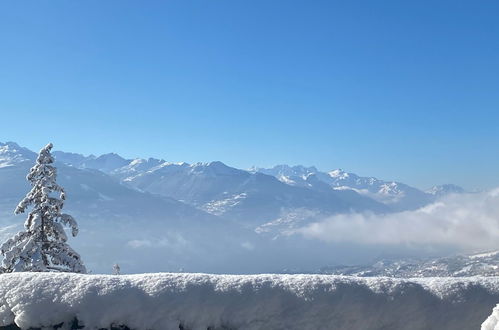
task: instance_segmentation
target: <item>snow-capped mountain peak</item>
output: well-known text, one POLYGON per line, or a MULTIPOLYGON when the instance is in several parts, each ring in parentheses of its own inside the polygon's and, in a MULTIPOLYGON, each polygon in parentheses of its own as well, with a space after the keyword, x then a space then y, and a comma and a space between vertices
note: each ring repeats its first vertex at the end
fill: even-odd
POLYGON ((390 194, 398 194, 396 195, 403 193, 399 186, 396 182, 391 182, 389 183, 385 183, 380 186, 379 193, 387 195, 390 194))
POLYGON ((128 160, 115 153, 109 153, 101 155, 97 157, 93 155, 85 156, 81 154, 58 151, 54 151, 53 154, 58 161, 77 168, 93 169, 101 171, 105 173, 109 173, 115 170, 124 166, 128 165, 132 160, 128 160))
POLYGON ((305 179, 309 174, 316 173, 318 172, 317 168, 313 166, 308 167, 300 165, 291 166, 283 164, 281 164, 268 169, 256 167, 253 167, 249 170, 252 172, 258 172, 273 176, 279 178, 283 178, 284 181, 289 181, 289 178, 296 177, 305 179))
POLYGON ((16 165, 25 162, 29 161, 33 161, 36 157, 35 153, 26 148, 20 147, 17 143, 13 142, 9 142, 3 143, 0 142, 0 167, 7 167, 16 165))
POLYGON ((325 189, 324 184, 329 185, 330 189, 338 191, 350 190, 385 204, 396 211, 418 208, 432 201, 435 197, 420 190, 398 182, 381 180, 374 177, 361 177, 353 173, 348 172, 341 169, 337 169, 327 172, 318 171, 315 167, 311 167, 279 165, 269 169, 256 169, 260 172, 274 176, 284 183, 291 185, 323 190, 325 189), (316 184, 321 181, 323 184, 316 184))
POLYGON ((191 173, 199 175, 212 176, 216 176, 220 175, 229 176, 238 175, 243 171, 228 166, 220 161, 211 161, 213 162, 204 163, 200 162, 190 165, 191 169, 191 173))
POLYGON ((437 197, 440 197, 444 195, 451 194, 458 194, 465 193, 465 191, 462 187, 452 184, 442 184, 444 185, 440 185, 434 186, 426 191, 426 193, 433 195, 437 197))
POLYGON ((344 171, 341 169, 338 169, 328 172, 329 176, 335 179, 339 179, 342 180, 346 179, 350 177, 350 173, 348 173, 344 171))
POLYGON ((86 167, 100 170, 107 173, 112 171, 118 168, 128 165, 130 162, 130 160, 125 159, 117 154, 115 153, 107 153, 109 154, 104 154, 98 157, 94 160, 87 162, 86 167))
POLYGON ((91 160, 95 160, 97 157, 93 155, 85 156, 81 154, 68 152, 54 151, 53 154, 54 155, 56 160, 65 164, 68 165, 75 167, 83 167, 83 164, 87 161, 91 160))
POLYGON ((146 159, 140 158, 136 158, 131 161, 126 165, 113 170, 111 172, 112 175, 124 180, 129 181, 133 177, 142 173, 149 171, 154 168, 161 166, 167 163, 165 160, 161 159, 150 158, 146 159))

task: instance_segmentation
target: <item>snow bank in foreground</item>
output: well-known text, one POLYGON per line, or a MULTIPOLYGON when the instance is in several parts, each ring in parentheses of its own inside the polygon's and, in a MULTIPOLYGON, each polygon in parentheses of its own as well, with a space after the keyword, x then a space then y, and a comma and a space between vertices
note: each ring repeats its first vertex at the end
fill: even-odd
POLYGON ((15 324, 22 328, 50 326, 64 322, 66 327, 75 317, 88 329, 108 328, 112 325, 126 325, 133 329, 179 329, 179 324, 185 329, 199 330, 214 329, 339 329, 343 330, 385 329, 436 329, 440 330, 477 329, 490 313, 491 308, 499 301, 499 277, 479 278, 428 278, 424 279, 360 278, 325 275, 257 275, 155 274, 118 276, 40 273, 0 274, 0 326, 15 324))
POLYGON ((482 325, 481 329, 484 330, 499 330, 499 304, 494 308, 492 313, 482 325))

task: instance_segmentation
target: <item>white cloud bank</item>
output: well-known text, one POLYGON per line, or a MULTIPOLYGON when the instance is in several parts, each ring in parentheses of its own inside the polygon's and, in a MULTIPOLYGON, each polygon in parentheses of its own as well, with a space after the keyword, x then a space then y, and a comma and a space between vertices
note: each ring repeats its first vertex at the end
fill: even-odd
POLYGON ((472 194, 452 195, 437 202, 417 210, 383 215, 367 214, 346 214, 334 216, 299 229, 297 231, 306 237, 331 242, 351 242, 365 244, 423 245, 436 246, 446 245, 458 247, 465 250, 482 249, 499 249, 499 188, 487 192, 472 194))

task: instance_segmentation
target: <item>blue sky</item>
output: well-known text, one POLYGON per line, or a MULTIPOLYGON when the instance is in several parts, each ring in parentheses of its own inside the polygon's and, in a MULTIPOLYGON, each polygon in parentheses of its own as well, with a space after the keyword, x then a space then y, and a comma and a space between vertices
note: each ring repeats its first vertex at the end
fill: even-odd
POLYGON ((271 0, 155 1, 52 1, 4 1, 0 2, 0 141, 12 140, 36 150, 50 140, 61 150, 95 154, 116 152, 128 157, 154 157, 187 162, 219 160, 236 167, 269 166, 280 163, 314 165, 324 170, 340 167, 359 174, 399 180, 423 188, 435 184, 453 182, 469 188, 489 188, 499 184, 499 1, 275 1, 271 0))

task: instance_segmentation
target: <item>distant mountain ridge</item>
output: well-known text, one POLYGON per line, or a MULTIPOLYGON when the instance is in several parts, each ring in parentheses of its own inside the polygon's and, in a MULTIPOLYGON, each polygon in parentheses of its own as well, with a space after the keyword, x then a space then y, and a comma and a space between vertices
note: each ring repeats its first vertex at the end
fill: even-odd
POLYGON ((499 251, 492 251, 483 253, 467 255, 459 255, 442 258, 418 259, 381 260, 371 265, 365 266, 344 266, 324 267, 318 272, 328 274, 358 276, 366 277, 383 276, 402 278, 427 277, 459 277, 482 276, 499 276, 499 251))
MULTIPOLYGON (((55 161, 69 167, 60 165, 62 172, 75 171, 70 169, 85 170, 85 175, 89 176, 94 170, 108 176, 137 191, 158 195, 177 200, 211 214, 254 226, 271 222, 297 210, 311 210, 320 217, 338 213, 356 211, 389 212, 385 205, 351 191, 337 191, 327 188, 322 191, 289 185, 281 182, 274 177, 260 173, 255 173, 230 167, 220 162, 188 164, 184 163, 172 163, 157 159, 126 159, 114 153, 105 154, 100 156, 85 156, 80 154, 54 151, 55 161)), ((36 157, 35 153, 14 143, 0 144, 0 157, 2 166, 21 166, 23 171, 32 164, 36 157)), ((82 196, 90 191, 84 175, 80 176, 83 181, 73 186, 76 191, 81 191, 83 186, 82 196)), ((97 190, 106 190, 105 184, 99 188, 91 190, 100 194, 98 198, 112 200, 116 199, 97 190)), ((112 182, 106 179, 102 182, 112 182)))
POLYGON ((352 190, 362 195, 373 199, 388 206, 394 211, 399 211, 416 209, 434 201, 436 197, 440 197, 450 193, 463 193, 464 189, 454 185, 434 186, 426 192, 399 182, 380 180, 374 177, 361 177, 353 173, 350 173, 340 169, 333 170, 329 172, 322 172, 313 167, 279 165, 272 168, 252 168, 251 171, 258 172, 274 176, 284 183, 295 186, 302 186, 314 189, 325 189, 319 182, 326 184, 331 188, 335 190, 352 190))
MULTIPOLYGON (((450 184, 435 186, 425 191, 420 190, 400 182, 380 180, 374 177, 361 177, 355 174, 338 169, 327 172, 321 172, 315 167, 279 165, 272 168, 260 168, 254 167, 247 171, 232 168, 218 161, 207 163, 173 163, 160 159, 151 158, 147 159, 125 159, 114 153, 105 154, 98 157, 91 155, 86 157, 82 155, 62 152, 54 152, 58 160, 75 167, 96 169, 104 172, 137 189, 170 197, 184 201, 218 215, 227 213, 228 209, 244 203, 248 195, 242 186, 242 180, 239 176, 247 176, 246 171, 253 175, 260 173, 275 177, 281 182, 289 186, 308 189, 325 194, 341 196, 351 200, 355 196, 352 192, 374 201, 377 205, 371 202, 369 207, 365 207, 360 204, 367 205, 366 199, 357 198, 359 205, 349 206, 350 210, 361 211, 371 208, 374 212, 400 211, 416 209, 432 202, 436 199, 452 193, 464 193, 464 189, 458 186, 450 184), (201 187, 201 179, 207 184, 209 180, 226 178, 231 175, 235 181, 228 191, 208 191, 206 186, 201 187), (351 191, 342 194, 341 191, 351 191), (386 205, 384 209, 380 204, 386 205), (183 179, 178 178, 179 174, 183 179)), ((305 206, 301 204, 298 208, 305 206)))
POLYGON ((110 153, 101 155, 97 157, 93 155, 85 156, 80 154, 57 151, 54 151, 53 153, 58 162, 59 161, 78 168, 96 169, 106 173, 108 173, 115 169, 128 165, 132 161, 124 158, 115 153, 110 153))
MULTIPOLYGON (((320 242, 311 242, 290 233, 295 229, 338 213, 363 212, 385 213, 397 211, 394 205, 402 208, 403 203, 390 203, 380 198, 387 194, 389 202, 397 196, 396 189, 401 190, 406 198, 412 190, 405 185, 369 178, 362 178, 343 171, 322 172, 313 167, 283 166, 278 170, 241 170, 217 161, 206 163, 174 163, 159 159, 126 159, 114 153, 97 156, 55 151, 59 182, 66 190, 68 198, 65 208, 68 213, 73 214, 82 225, 81 235, 74 242, 75 248, 99 263, 87 265, 91 269, 102 271, 117 261, 129 270, 139 272, 146 267, 152 271, 170 271, 189 265, 199 271, 232 270, 245 271, 280 269, 278 265, 291 265, 299 263, 323 264, 334 255, 341 259, 343 253, 325 250, 311 258, 305 251, 318 251, 317 246, 323 247, 320 242), (260 268, 263 260, 267 260, 266 268, 260 268), (157 264, 149 260, 160 260, 157 264)), ((36 157, 36 153, 13 142, 0 143, 0 241, 15 232, 23 223, 23 216, 14 216, 12 212, 19 201, 30 190, 25 178, 36 157)), ((435 200, 449 191, 454 192, 455 188, 444 187, 432 189, 435 193, 417 192, 429 201, 435 200)))
POLYGON ((3 143, 0 142, 0 168, 14 166, 21 163, 32 161, 34 161, 36 154, 28 149, 23 147, 20 147, 17 143, 13 142, 9 142, 3 143))
MULTIPOLYGON (((160 159, 126 159, 114 153, 109 153, 98 156, 56 151, 54 155, 57 161, 76 168, 98 170, 135 189, 180 200, 213 214, 230 216, 245 220, 245 206, 254 208, 257 200, 263 205, 272 199, 280 202, 273 206, 272 214, 248 215, 250 217, 262 218, 260 222, 270 221, 272 217, 278 216, 277 208, 297 209, 308 208, 325 214, 352 211, 363 211, 386 212, 416 209, 432 202, 437 198, 453 193, 464 193, 464 188, 450 184, 436 186, 424 191, 396 181, 386 181, 371 177, 363 177, 338 169, 327 172, 323 172, 314 167, 279 165, 272 168, 252 168, 247 171, 230 167, 218 161, 207 163, 173 163, 160 159), (321 206, 317 205, 318 201, 323 202, 321 206)), ((34 160, 35 153, 12 142, 0 143, 0 167, 11 166, 21 162, 34 160)))
POLYGON ((425 192, 434 196, 439 197, 444 196, 450 194, 458 194, 465 193, 465 191, 462 187, 452 184, 446 184, 442 185, 434 186, 433 187, 427 190, 425 192))

